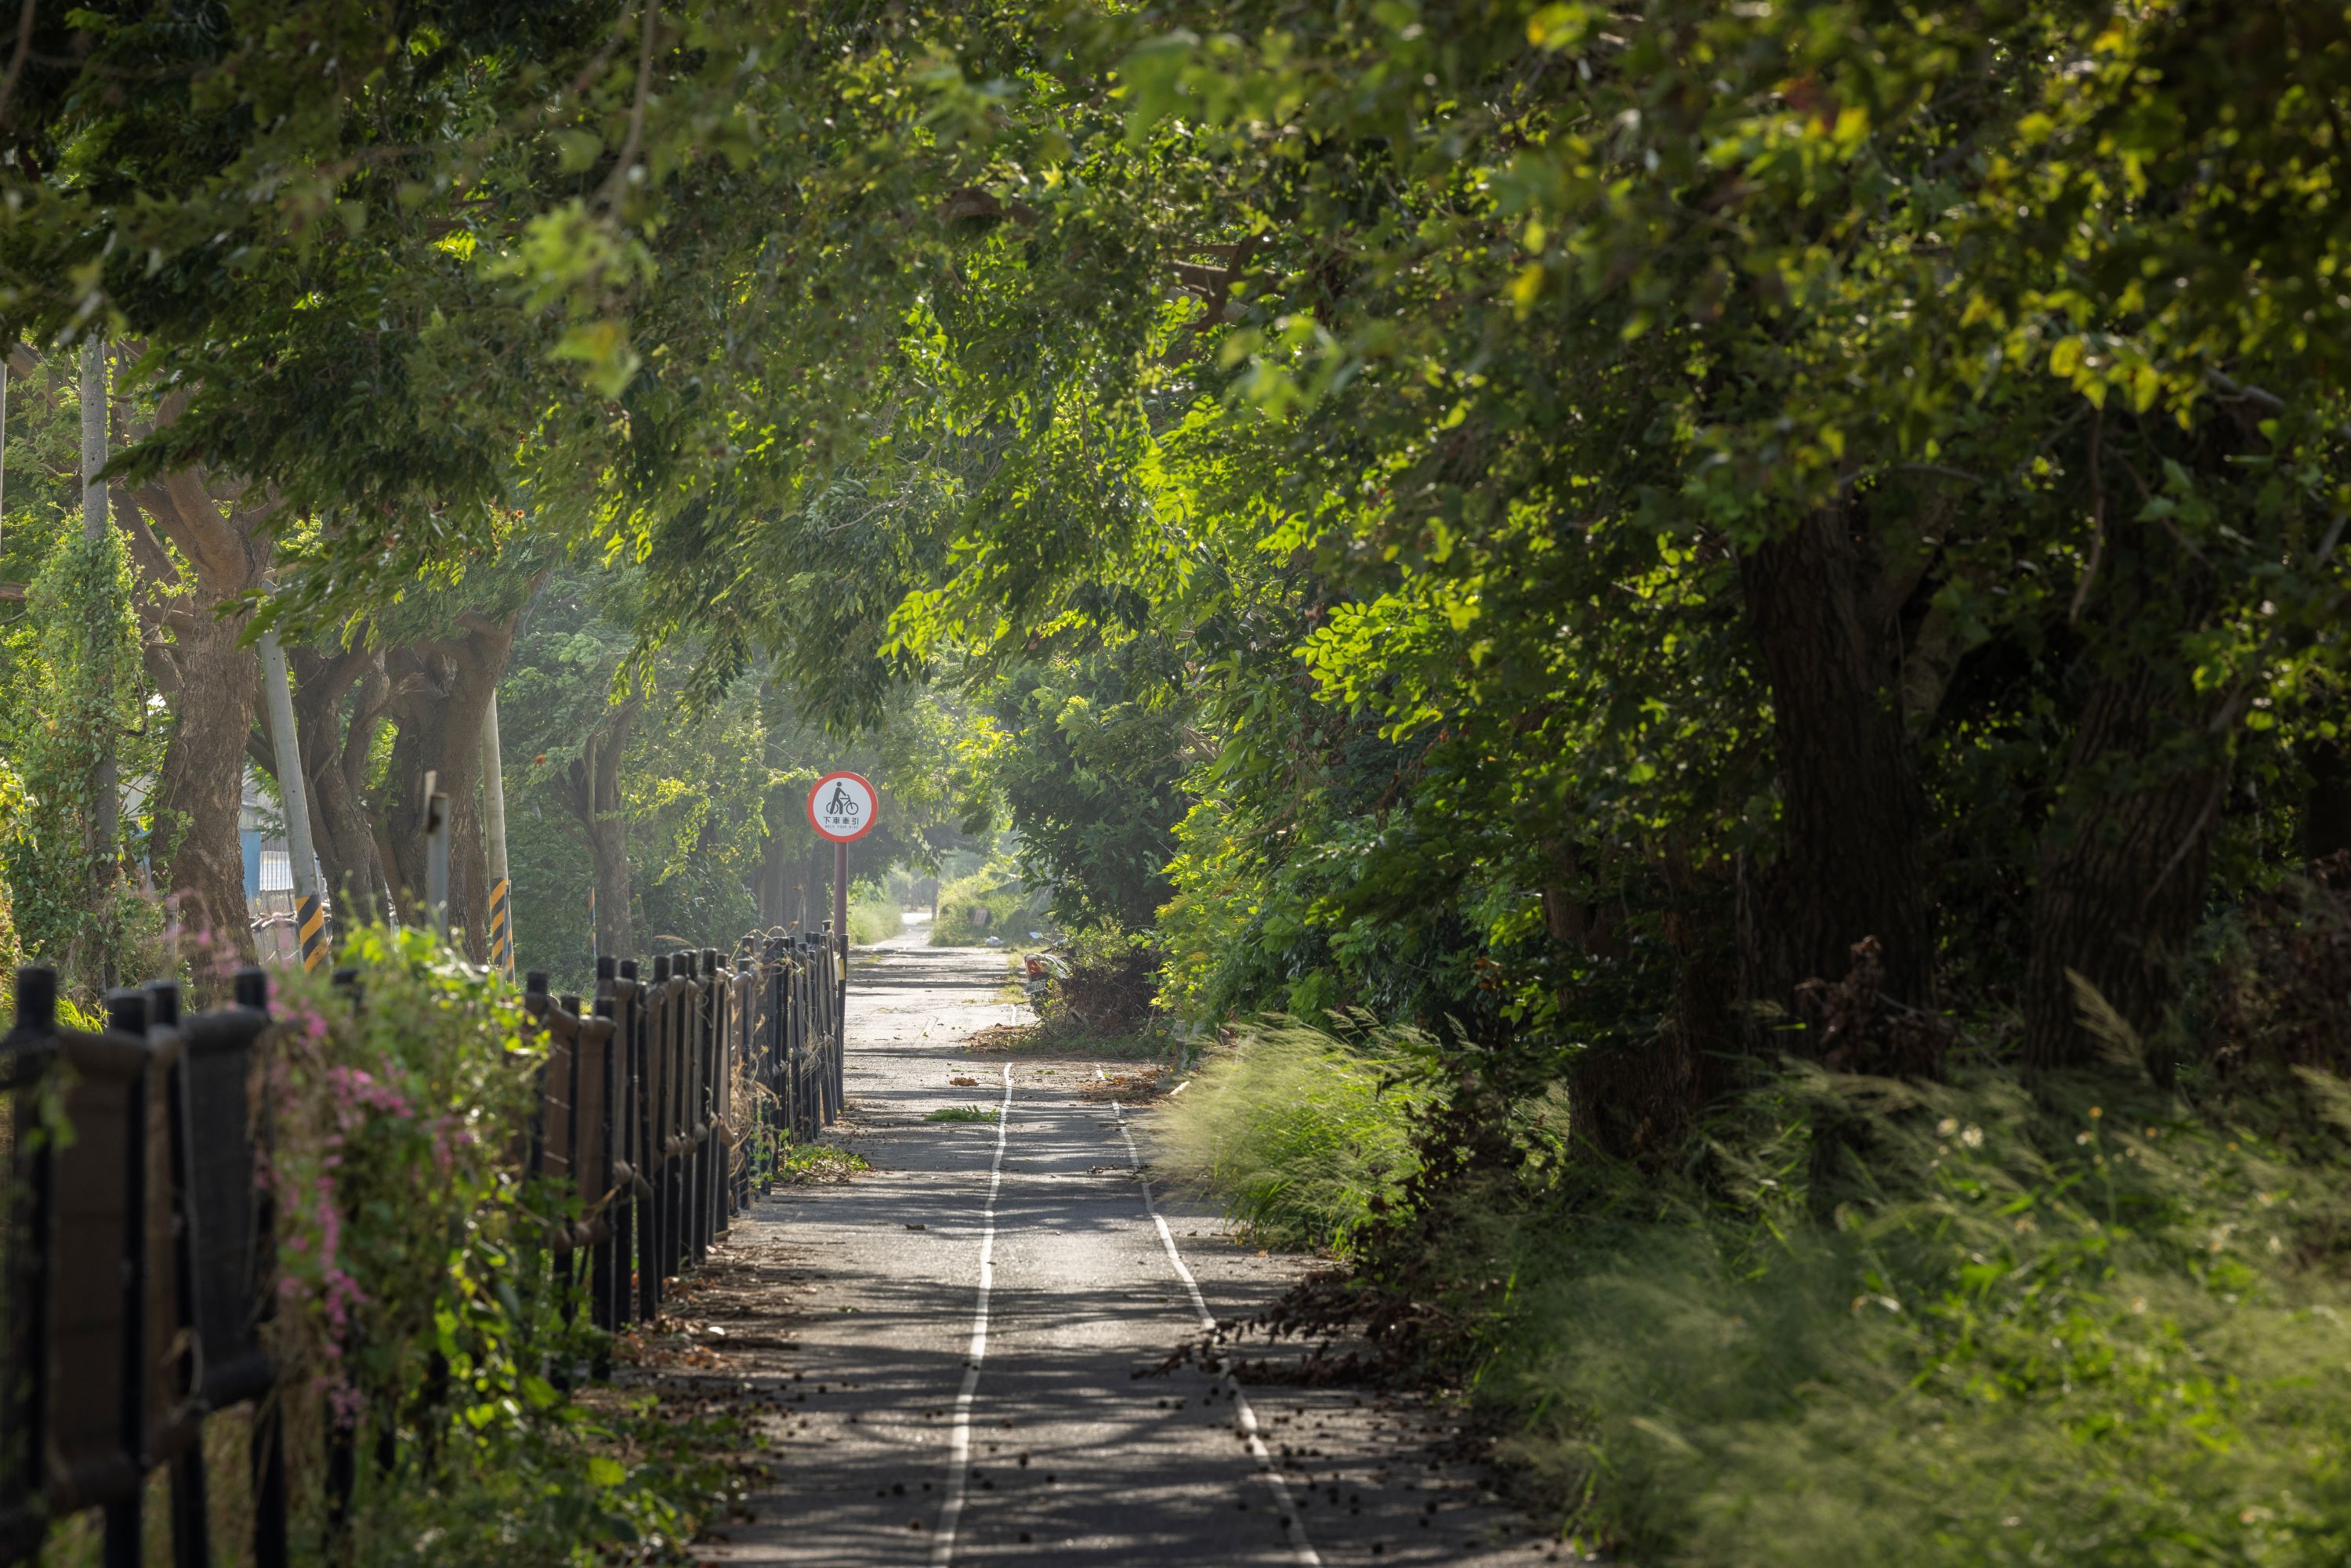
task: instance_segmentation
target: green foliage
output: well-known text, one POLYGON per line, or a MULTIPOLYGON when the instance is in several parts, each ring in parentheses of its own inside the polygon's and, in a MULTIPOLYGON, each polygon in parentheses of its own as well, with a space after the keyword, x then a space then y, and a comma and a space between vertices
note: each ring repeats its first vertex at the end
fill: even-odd
POLYGON ((1230 1045, 1210 1050, 1186 1093, 1156 1103, 1149 1134, 1155 1166, 1176 1183, 1217 1197, 1262 1240, 1348 1254, 1380 1214, 1399 1200, 1421 1166, 1413 1141, 1415 1118, 1433 1104, 1419 1056, 1407 1037, 1374 1030, 1348 1042, 1295 1022, 1272 1021, 1242 1028, 1230 1045))
POLYGON ((1003 797, 1024 877, 1033 885, 1050 887, 1053 917, 1067 927, 1103 922, 1129 927, 1146 926, 1172 890, 1164 869, 1174 850, 1172 829, 1183 811, 1184 734, 1192 714, 1181 661, 1165 641, 1155 638, 1050 665, 1021 664, 998 682, 990 705, 1006 738, 992 758, 989 779, 1003 797))
POLYGON ((869 946, 903 934, 904 927, 904 913, 893 900, 860 890, 852 899, 849 908, 849 933, 853 946, 869 946))
POLYGON ((1028 943, 1029 930, 1048 927, 1046 895, 1025 885, 1015 867, 1001 860, 992 860, 977 872, 946 883, 939 890, 936 918, 930 931, 930 945, 948 946, 985 946, 991 937, 1008 946, 1028 943))
POLYGON ((775 1178, 780 1185, 838 1185, 870 1168, 869 1162, 860 1154, 829 1143, 815 1143, 803 1145, 789 1145, 780 1151, 775 1166, 775 1178))
POLYGON ((1915 1560, 1928 1563, 2331 1563, 2351 1539, 2351 1490, 2333 1456, 2351 1427, 2351 1401, 2321 1374, 2351 1349, 2351 1293, 2339 1267, 2351 1100, 2339 1080, 2312 1072, 2215 1116, 2137 1083, 2068 1083, 2034 1097, 2004 1070, 1972 1070, 1942 1085, 1843 1078, 1792 1063, 1729 1107, 1672 1172, 1641 1171, 1571 1157, 1566 1099, 1557 1090, 1479 1113, 1500 1136, 1450 1182, 1428 1185, 1412 1142, 1432 1103, 1377 1089, 1426 1063, 1425 1044, 1349 1041, 1288 1025, 1209 1061, 1193 1088, 1154 1112, 1152 1140, 1159 1166, 1217 1194, 1263 1236, 1352 1246, 1368 1300, 1393 1303, 1427 1331, 1398 1347, 1442 1375, 1463 1377, 1571 1533, 1650 1561, 1731 1565, 1915 1560))
POLYGON ((936 1109, 925 1114, 924 1120, 928 1123, 995 1123, 999 1117, 998 1108, 970 1104, 936 1109))
POLYGON ((426 934, 365 928, 348 938, 338 958, 360 970, 355 994, 295 973, 283 977, 275 1006, 282 1023, 267 1088, 276 1119, 268 1176, 281 1226, 281 1310, 270 1327, 272 1349, 299 1400, 290 1447, 308 1531, 325 1528, 320 1474, 325 1428, 352 1427, 364 1452, 380 1428, 399 1434, 393 1472, 364 1475, 352 1531, 360 1561, 574 1563, 653 1557, 690 1538, 697 1520, 721 1502, 725 1478, 703 1455, 735 1432, 671 1427, 648 1405, 580 1403, 549 1385, 546 1366, 583 1357, 594 1334, 555 1283, 543 1246, 554 1195, 524 1183, 517 1163, 531 1105, 534 1056, 521 1040, 518 1000, 496 977, 455 960, 426 934))
POLYGON ((20 705, 12 716, 16 797, 9 819, 5 857, 17 937, 30 959, 57 967, 66 983, 88 998, 146 967, 160 921, 129 881, 125 862, 138 852, 136 821, 120 821, 110 853, 102 852, 92 826, 100 810, 115 810, 115 800, 99 799, 99 767, 110 747, 119 779, 136 778, 158 748, 135 743, 145 716, 138 624, 133 609, 128 550, 120 536, 111 532, 95 540, 67 534, 26 594, 29 619, 37 635, 16 658, 20 705))
MULTIPOLYGON (((803 718, 778 672, 762 668, 715 689, 694 686, 694 645, 653 651, 643 647, 643 570, 569 564, 553 572, 533 601, 500 689, 517 949, 531 967, 547 967, 585 988, 591 944, 586 907, 594 868, 579 817, 587 749, 622 744, 616 800, 599 803, 625 822, 633 898, 632 930, 722 948, 761 922, 828 919, 831 852, 807 824, 806 792, 821 772, 846 766, 866 773, 884 793, 882 823, 852 851, 858 869, 928 860, 973 785, 956 754, 956 716, 952 706, 927 695, 896 694, 875 730, 852 740, 834 738, 803 718), (780 866, 789 884, 783 911, 763 904, 758 883, 780 866)), ((872 942, 902 930, 894 904, 852 904, 853 935, 872 942)))
POLYGON ((1470 1246, 1499 1246, 1515 1281, 1484 1379, 1495 1397, 1536 1416, 1521 1449, 1564 1487, 1594 1487, 1588 1526, 1625 1532, 1692 1563, 1778 1563, 1900 1555, 1931 1563, 2326 1563, 2351 1541, 2351 1491, 2327 1455, 2351 1424, 2351 1406, 2308 1371, 2344 1353, 2348 1297, 2328 1258, 2345 1221, 2335 1134, 2288 1141, 2202 1122, 2156 1098, 2043 1110, 2000 1075, 1915 1091, 1794 1076, 1755 1106, 1775 1135, 1750 1137, 1713 1197, 1669 1188, 1667 1206, 1560 1229, 1515 1214, 1489 1224, 1456 1210, 1467 1230, 1446 1265, 1466 1285, 1470 1246))

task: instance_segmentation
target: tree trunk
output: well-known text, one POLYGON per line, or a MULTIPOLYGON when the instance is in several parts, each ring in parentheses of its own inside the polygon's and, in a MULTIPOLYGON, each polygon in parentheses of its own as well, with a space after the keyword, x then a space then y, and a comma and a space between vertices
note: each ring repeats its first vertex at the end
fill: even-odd
POLYGON ((781 836, 771 832, 763 841, 761 864, 756 891, 759 921, 763 928, 778 926, 786 924, 789 857, 785 841, 781 836))
MULTIPOLYGON (((239 820, 248 747, 258 695, 258 660, 251 650, 236 646, 242 618, 221 619, 217 612, 263 581, 268 549, 261 536, 266 507, 247 507, 244 483, 185 469, 168 473, 131 492, 115 492, 114 516, 144 574, 166 592, 185 586, 188 595, 160 617, 173 633, 169 651, 176 687, 171 728, 156 781, 154 871, 177 904, 182 925, 240 961, 254 956, 239 820), (183 575, 155 533, 167 537, 187 565, 183 575)), ((176 413, 176 400, 167 397, 160 416, 166 422, 176 413)), ((144 429, 126 425, 125 434, 142 435, 144 429)))
POLYGON ((1920 1007, 1932 1004, 1932 928, 1925 899, 1920 840, 1924 811, 1899 700, 1896 610, 1871 591, 1879 586, 1840 511, 1821 511, 1742 560, 1742 583, 1756 643, 1771 691, 1783 816, 1782 854, 1759 874, 1740 937, 1742 989, 1749 999, 1786 1005, 1800 981, 1847 973, 1855 943, 1875 936, 1882 946, 1886 992, 1895 1001, 1920 1007))
POLYGON ((252 729, 258 690, 258 660, 252 650, 236 645, 242 618, 216 619, 211 597, 198 589, 194 611, 177 625, 173 655, 181 687, 157 779, 154 801, 153 865, 158 880, 171 890, 181 926, 223 956, 249 962, 256 952, 246 894, 246 871, 239 823, 248 737, 252 729))
POLYGON ((626 956, 633 953, 632 870, 628 852, 627 822, 618 780, 630 734, 644 700, 641 687, 608 712, 591 734, 592 751, 570 761, 558 786, 558 796, 579 825, 590 852, 596 894, 594 936, 597 953, 626 956))
POLYGON ((505 669, 520 611, 498 620, 470 614, 460 618, 461 635, 403 645, 387 653, 387 671, 394 678, 390 714, 399 729, 378 814, 385 823, 390 854, 385 867, 396 898, 404 908, 422 909, 425 873, 423 779, 429 771, 450 803, 451 840, 449 904, 452 927, 462 928, 465 951, 477 962, 486 959, 487 875, 479 801, 481 741, 490 696, 505 669))
POLYGON ((308 783, 313 833, 326 886, 342 924, 357 924, 383 917, 382 901, 387 883, 375 823, 363 794, 373 743, 392 698, 381 649, 350 649, 329 654, 305 649, 288 649, 297 681, 295 704, 303 768, 308 783))
MULTIPOLYGON (((2068 971, 2082 976, 2144 1042, 2155 1036, 2174 988, 2174 967, 2195 926, 2229 772, 2224 736, 2233 725, 2215 722, 2211 699, 2197 695, 2186 672, 2165 658, 2130 659, 2093 681, 2071 747, 2061 805, 2044 831, 2039 857, 2024 1001, 2026 1066, 2043 1071, 2088 1066, 2115 1047, 2082 1023, 2082 1002, 2068 971)), ((2158 1055, 2146 1063, 2159 1081, 2168 1081, 2172 1064, 2158 1055)))

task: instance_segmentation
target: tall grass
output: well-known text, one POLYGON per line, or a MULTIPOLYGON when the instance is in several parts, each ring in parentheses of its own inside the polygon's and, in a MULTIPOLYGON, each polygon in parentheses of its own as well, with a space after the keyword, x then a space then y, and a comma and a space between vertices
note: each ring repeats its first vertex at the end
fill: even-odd
POLYGON ((1276 1244, 1323 1248, 1344 1253, 1384 1203, 1396 1200, 1417 1165, 1410 1136, 1411 1115, 1429 1100, 1400 1037, 1381 1034, 1349 1043, 1301 1024, 1269 1023, 1244 1030, 1233 1044, 1213 1050, 1184 1093, 1162 1102, 1150 1124, 1155 1165, 1178 1185, 1217 1195, 1259 1237, 1276 1244))
POLYGON ((1373 1092, 1409 1046, 1357 1047, 1290 1025, 1221 1061, 1160 1120, 1164 1157, 1271 1234, 1353 1246, 1368 1289, 1405 1291, 1471 1397, 1513 1433, 1507 1446, 1573 1533, 1655 1564, 2335 1564, 2351 1560, 2351 1291, 2343 1264, 2351 1222, 2343 1084, 2310 1075, 2218 1116, 2153 1090, 2025 1088, 1998 1071, 1923 1088, 1787 1069, 1768 1079, 1674 1171, 1641 1173, 1560 1159, 1549 1116, 1515 1115, 1520 1166, 1473 1176, 1391 1228, 1368 1226, 1372 1194, 1394 1195, 1412 1159, 1398 1102, 1373 1092))
POLYGON ((992 862, 973 874, 946 883, 938 893, 938 915, 932 927, 930 940, 933 946, 987 946, 991 936, 1010 946, 1028 943, 1030 930, 1056 930, 1045 916, 1046 893, 1025 886, 1008 863, 992 862))
POLYGON ((852 946, 869 946, 903 934, 905 927, 903 912, 893 899, 861 894, 852 901, 848 914, 848 928, 852 946))

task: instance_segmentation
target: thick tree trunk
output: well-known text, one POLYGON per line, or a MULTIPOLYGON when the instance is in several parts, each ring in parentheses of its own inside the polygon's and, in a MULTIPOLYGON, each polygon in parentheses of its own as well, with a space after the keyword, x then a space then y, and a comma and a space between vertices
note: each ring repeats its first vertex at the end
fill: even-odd
POLYGON ((592 733, 593 749, 569 763, 558 788, 559 797, 580 827, 590 852, 596 894, 594 943, 598 953, 625 956, 633 954, 632 906, 633 892, 625 814, 622 807, 619 776, 631 732, 643 703, 639 690, 608 712, 592 733))
MULTIPOLYGON (((2039 859, 2025 994, 2025 1065, 2042 1071, 2089 1066, 2116 1046, 2082 1023, 2083 1005, 2071 975, 2080 975, 2144 1042, 2154 1037, 2174 988, 2175 966, 2195 927, 2229 773, 2224 737, 2230 725, 2213 723, 2211 699, 2197 695, 2185 672, 2166 659, 2144 659, 2101 675, 2089 689, 2070 753, 2062 803, 2043 835, 2039 859)), ((2157 1056, 2147 1062, 2158 1080, 2168 1080, 2171 1063, 2157 1056)))
MULTIPOLYGON (((248 960, 254 954, 239 821, 247 752, 258 695, 258 659, 237 644, 242 618, 220 619, 218 611, 263 581, 268 550, 261 536, 264 508, 247 507, 245 485, 188 469, 168 473, 131 492, 115 491, 113 512, 144 575, 166 591, 185 587, 185 600, 171 604, 160 618, 173 632, 167 652, 173 674, 172 723, 156 781, 154 871, 175 902, 181 925, 223 951, 248 960), (167 553, 158 532, 177 549, 185 571, 167 553)), ((167 398, 162 414, 167 423, 177 406, 167 398)), ((137 436, 145 430, 126 424, 125 434, 137 436)))
POLYGON ((356 924, 381 918, 386 882, 375 822, 365 798, 366 777, 375 738, 392 695, 380 649, 351 649, 326 655, 311 650, 289 649, 297 683, 295 702, 303 767, 308 783, 313 833, 326 886, 342 923, 356 924))
POLYGON ((436 789, 449 798, 451 813, 450 918, 453 929, 462 928, 465 951, 477 962, 486 958, 487 876, 479 800, 481 740, 490 696, 506 667, 519 610, 496 622, 475 614, 461 618, 462 635, 404 645, 386 654, 394 686, 390 713, 398 728, 384 797, 379 803, 390 852, 385 869, 402 907, 421 910, 425 876, 423 778, 428 771, 437 776, 436 789))
POLYGON ((2341 740, 2318 743, 2307 761, 2312 780, 2304 805, 2303 851, 2305 860, 2317 861, 2351 848, 2351 748, 2341 740))
POLYGON ((785 841, 781 836, 770 833, 763 841, 761 864, 756 891, 759 920, 763 928, 782 925, 788 921, 787 904, 790 859, 785 841))
POLYGON ((1863 557, 1841 512, 1821 511, 1742 560, 1742 584, 1757 646, 1771 695, 1783 817, 1782 852, 1755 881, 1741 936, 1742 988, 1749 999, 1787 1005, 1797 983, 1846 974, 1855 943, 1875 936, 1883 949, 1886 994, 1894 1001, 1921 1007, 1932 1001, 1932 929, 1925 897, 1920 841, 1924 812, 1898 692, 1898 634, 1870 564, 1863 557))
POLYGON ((171 889, 180 925, 202 943, 248 962, 254 955, 239 821, 246 749, 257 700, 258 661, 252 650, 236 645, 242 619, 217 619, 200 587, 193 613, 177 624, 173 655, 181 687, 159 772, 154 800, 153 865, 160 883, 171 889))

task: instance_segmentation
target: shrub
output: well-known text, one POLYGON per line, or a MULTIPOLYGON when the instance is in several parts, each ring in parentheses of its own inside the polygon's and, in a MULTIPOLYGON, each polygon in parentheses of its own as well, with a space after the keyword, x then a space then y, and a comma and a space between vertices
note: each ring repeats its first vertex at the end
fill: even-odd
POLYGON ((1028 889, 1008 865, 993 862, 972 874, 947 883, 940 891, 938 915, 930 936, 933 946, 985 946, 992 936, 1009 946, 1027 943, 1030 930, 1054 931, 1044 914, 1046 900, 1043 891, 1028 889))
POLYGON ((1296 1023, 1273 1022, 1243 1029, 1229 1044, 1210 1051, 1186 1092, 1161 1102, 1148 1126, 1155 1164, 1177 1183, 1225 1199, 1231 1212, 1269 1242, 1348 1251, 1376 1214, 1401 1196, 1419 1165, 1411 1142, 1412 1117, 1433 1103, 1405 1035, 1377 1032, 1351 1042, 1296 1023))
POLYGON ((1074 934, 1066 947, 1070 973, 1052 981, 1042 1019, 1049 1033, 1109 1039, 1131 1036, 1165 1019, 1156 1017, 1155 992, 1164 956, 1147 934, 1126 933, 1113 928, 1093 927, 1074 934))
POLYGON ((903 911, 893 900, 873 894, 866 889, 852 898, 849 909, 849 931, 852 946, 869 946, 900 935, 905 930, 903 911))
POLYGON ((283 1024, 265 1086, 276 1129, 266 1177, 279 1217, 279 1311, 269 1331, 288 1400, 288 1453, 311 1561, 327 1561, 324 1456, 332 1433, 371 1457, 382 1442, 396 1459, 388 1475, 362 1461, 348 1535, 350 1561, 561 1564, 643 1554, 688 1539, 720 1478, 646 1409, 613 1401, 598 1410, 559 1391, 548 1374, 585 1359, 597 1336, 555 1284, 544 1239, 563 1202, 522 1176, 538 1047, 520 1033, 519 1000, 494 977, 455 959, 424 933, 361 929, 340 955, 359 972, 355 993, 297 973, 281 977, 275 1009, 283 1024))

